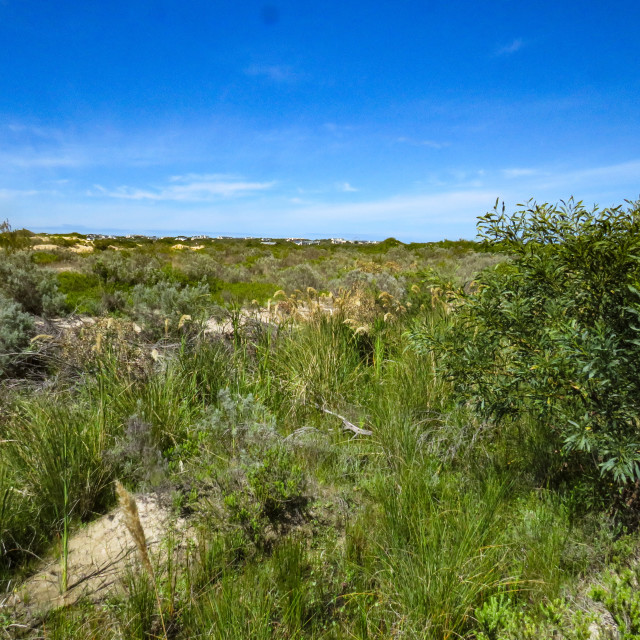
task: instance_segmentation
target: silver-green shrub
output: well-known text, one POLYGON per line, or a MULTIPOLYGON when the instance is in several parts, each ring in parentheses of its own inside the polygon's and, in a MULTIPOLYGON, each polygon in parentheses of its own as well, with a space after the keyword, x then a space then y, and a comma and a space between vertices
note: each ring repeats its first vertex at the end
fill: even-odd
POLYGON ((34 325, 32 317, 21 309, 20 305, 0 293, 0 376, 10 374, 15 367, 16 358, 26 348, 33 333, 34 325))
POLYGON ((24 252, 18 252, 11 254, 4 254, 0 260, 0 291, 7 297, 19 303, 24 311, 38 315, 52 316, 61 313, 64 309, 65 298, 58 290, 57 282, 54 275, 37 266, 31 259, 31 254, 24 252))
POLYGON ((160 337, 163 333, 174 332, 180 328, 181 318, 184 323, 188 315, 190 323, 196 322, 204 318, 204 310, 210 303, 209 286, 206 284, 188 285, 181 288, 178 284, 162 281, 152 286, 136 285, 132 293, 132 314, 135 319, 142 324, 145 330, 154 337, 160 337))

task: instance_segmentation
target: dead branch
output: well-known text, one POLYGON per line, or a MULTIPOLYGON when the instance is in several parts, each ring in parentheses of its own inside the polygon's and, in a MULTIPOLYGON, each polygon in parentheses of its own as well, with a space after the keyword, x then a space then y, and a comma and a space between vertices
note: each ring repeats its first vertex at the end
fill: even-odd
POLYGON ((357 426, 342 416, 324 407, 318 406, 318 408, 323 412, 327 414, 332 415, 338 418, 342 421, 343 425, 343 429, 348 430, 352 432, 356 435, 372 435, 373 432, 370 430, 363 429, 357 426))

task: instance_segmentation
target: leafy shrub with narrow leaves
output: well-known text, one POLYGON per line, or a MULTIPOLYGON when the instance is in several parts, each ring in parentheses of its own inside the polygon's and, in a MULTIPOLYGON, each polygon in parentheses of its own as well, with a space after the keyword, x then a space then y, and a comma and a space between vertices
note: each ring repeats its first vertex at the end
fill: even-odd
POLYGON ((558 206, 534 204, 509 216, 496 208, 479 219, 479 234, 485 241, 512 254, 513 260, 481 273, 472 292, 456 291, 452 305, 451 326, 437 333, 422 326, 411 332, 414 344, 423 351, 436 351, 442 370, 454 383, 459 399, 472 402, 481 415, 497 423, 512 424, 529 415, 541 427, 550 455, 551 471, 573 474, 576 481, 621 490, 640 479, 640 257, 640 202, 604 210, 586 210, 581 202, 569 201, 558 206))
POLYGON ((278 446, 267 449, 261 461, 248 469, 247 474, 248 484, 261 507, 262 513, 270 522, 277 522, 302 508, 307 500, 305 492, 306 486, 306 479, 302 469, 296 462, 294 457, 290 450, 283 446, 278 446))

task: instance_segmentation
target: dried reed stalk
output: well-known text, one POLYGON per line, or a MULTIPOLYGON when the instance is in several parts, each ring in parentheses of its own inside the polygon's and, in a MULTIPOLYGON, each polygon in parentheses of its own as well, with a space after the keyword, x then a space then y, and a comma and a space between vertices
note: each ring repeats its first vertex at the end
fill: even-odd
POLYGON ((148 572, 153 584, 159 613, 164 634, 165 640, 168 638, 167 634, 160 600, 154 570, 150 560, 146 538, 140 519, 136 501, 133 497, 117 479, 115 485, 117 495, 123 513, 125 526, 129 532, 133 539, 142 562, 148 572))

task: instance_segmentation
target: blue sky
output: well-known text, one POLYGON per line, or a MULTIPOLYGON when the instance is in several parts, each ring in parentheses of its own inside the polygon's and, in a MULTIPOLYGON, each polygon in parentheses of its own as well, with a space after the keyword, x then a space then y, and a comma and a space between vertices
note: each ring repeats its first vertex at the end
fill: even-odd
POLYGON ((124 232, 190 233, 379 238, 394 236, 404 241, 475 237, 475 220, 501 198, 510 210, 528 198, 552 202, 572 196, 603 207, 640 197, 640 2, 411 1, 325 2, 228 0, 66 1, 0 0, 0 219, 36 230, 118 230, 124 232))

